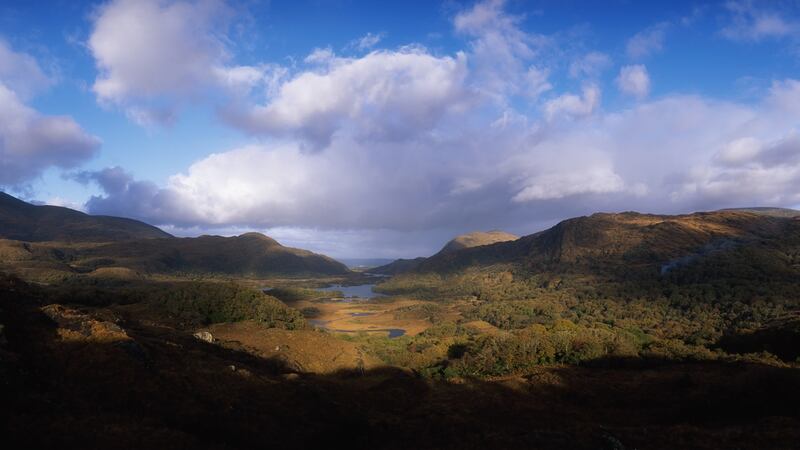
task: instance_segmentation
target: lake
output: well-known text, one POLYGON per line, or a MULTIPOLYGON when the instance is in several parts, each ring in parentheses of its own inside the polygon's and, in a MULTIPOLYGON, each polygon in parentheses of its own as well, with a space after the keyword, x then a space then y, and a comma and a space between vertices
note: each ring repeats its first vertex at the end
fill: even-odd
POLYGON ((364 284, 362 285, 347 286, 337 285, 333 285, 329 287, 319 289, 317 290, 330 292, 333 291, 341 291, 345 297, 367 299, 386 296, 383 294, 374 292, 373 288, 376 284, 364 284))

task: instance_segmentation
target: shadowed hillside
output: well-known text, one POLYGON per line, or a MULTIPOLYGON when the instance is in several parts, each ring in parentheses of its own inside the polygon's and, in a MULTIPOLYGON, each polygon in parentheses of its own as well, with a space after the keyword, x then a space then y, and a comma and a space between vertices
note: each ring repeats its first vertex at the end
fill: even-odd
POLYGON ((55 281, 71 275, 90 273, 94 275, 130 278, 150 274, 230 275, 260 277, 279 275, 341 275, 350 273, 346 266, 326 256, 303 250, 283 246, 273 239, 259 233, 247 233, 236 237, 204 236, 193 238, 177 238, 142 222, 123 218, 87 215, 67 208, 32 205, 0 192, 0 269, 37 279, 55 281))
POLYGON ((139 221, 124 218, 105 216, 91 216, 78 211, 56 206, 39 206, 30 204, 4 193, 0 192, 0 238, 23 241, 103 242, 172 237, 169 234, 155 227, 139 221))
POLYGON ((210 236, 202 236, 195 238, 178 238, 162 239, 132 243, 111 243, 88 248, 81 252, 81 266, 90 269, 107 266, 121 266, 149 272, 185 272, 227 274, 236 274, 246 276, 305 274, 340 275, 350 273, 345 265, 326 256, 300 249, 285 247, 273 239, 259 233, 247 233, 242 235, 232 237, 210 236))
POLYGON ((0 269, 37 279, 49 279, 53 281, 78 274, 88 274, 99 277, 121 277, 126 278, 155 274, 180 275, 184 274, 205 275, 223 275, 248 277, 318 275, 341 275, 350 273, 346 266, 328 257, 303 250, 283 246, 272 239, 257 232, 234 237, 204 236, 193 238, 165 238, 83 245, 72 245, 55 242, 31 243, 9 240, 0 240, 0 269))

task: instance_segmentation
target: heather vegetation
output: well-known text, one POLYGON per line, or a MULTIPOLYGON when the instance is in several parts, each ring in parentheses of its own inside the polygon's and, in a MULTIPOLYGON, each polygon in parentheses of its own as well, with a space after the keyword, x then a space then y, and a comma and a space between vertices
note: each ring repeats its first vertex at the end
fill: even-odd
POLYGON ((796 292, 783 282, 758 284, 740 288, 737 283, 698 283, 686 282, 684 271, 657 281, 607 282, 591 281, 573 274, 523 276, 508 270, 488 270, 451 275, 414 273, 397 276, 378 286, 381 292, 423 297, 432 301, 431 305, 455 304, 462 316, 456 323, 440 322, 435 314, 427 315, 434 326, 420 335, 387 342, 371 337, 363 338, 366 345, 386 363, 411 366, 431 376, 496 376, 524 373, 536 366, 552 364, 588 364, 595 360, 614 358, 656 359, 677 361, 745 358, 771 364, 792 364, 798 355, 788 349, 800 336, 795 320, 788 320, 797 309, 796 292))

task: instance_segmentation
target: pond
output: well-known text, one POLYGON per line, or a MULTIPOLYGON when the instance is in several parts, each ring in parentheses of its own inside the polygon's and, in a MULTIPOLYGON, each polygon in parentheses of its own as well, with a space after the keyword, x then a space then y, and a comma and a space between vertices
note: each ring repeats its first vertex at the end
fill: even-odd
POLYGON ((375 284, 366 284, 350 286, 346 286, 335 284, 326 288, 322 288, 317 290, 330 292, 333 291, 339 291, 343 293, 344 297, 349 298, 355 298, 368 299, 385 296, 386 295, 372 291, 375 284))

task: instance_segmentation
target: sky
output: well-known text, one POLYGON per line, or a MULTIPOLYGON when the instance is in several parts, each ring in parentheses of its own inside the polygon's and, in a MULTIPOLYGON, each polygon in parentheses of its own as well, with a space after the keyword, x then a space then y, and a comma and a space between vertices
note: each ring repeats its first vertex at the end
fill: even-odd
POLYGON ((262 231, 283 243, 343 258, 429 256, 455 235, 470 231, 500 229, 524 236, 568 218, 598 212, 636 211, 669 214, 745 206, 800 207, 800 1, 531 1, 520 0, 375 2, 351 0, 201 0, 5 1, 0 4, 0 189, 29 201, 145 220, 179 236, 262 231))

